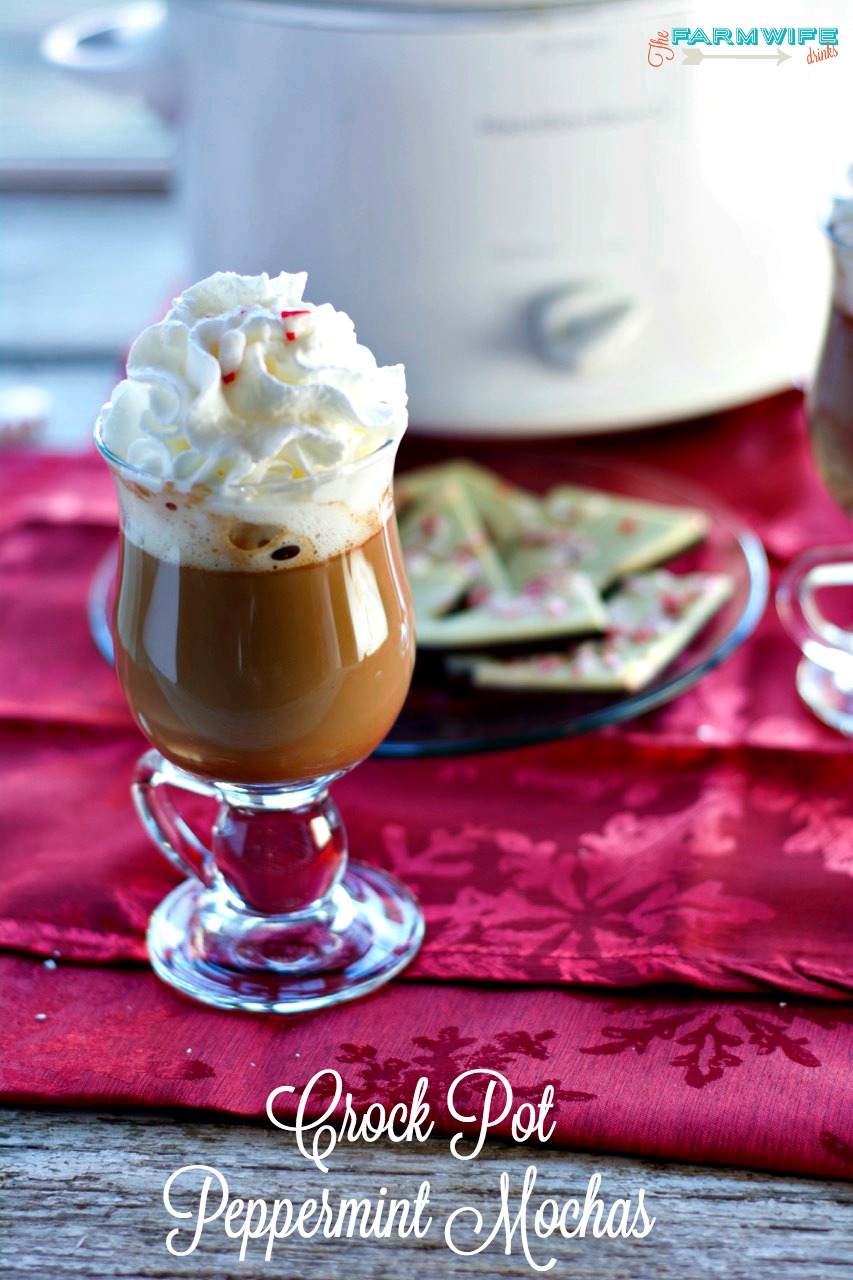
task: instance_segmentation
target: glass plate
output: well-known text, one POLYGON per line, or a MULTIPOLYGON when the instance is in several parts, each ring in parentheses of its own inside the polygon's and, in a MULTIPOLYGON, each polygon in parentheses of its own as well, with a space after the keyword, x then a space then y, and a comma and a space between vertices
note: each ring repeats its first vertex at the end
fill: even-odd
MULTIPOLYGON (((763 613, 768 593, 768 567, 761 540, 713 497, 678 478, 644 468, 592 457, 561 457, 514 453, 511 460, 489 462, 494 469, 526 488, 540 493, 559 483, 573 483, 644 500, 702 508, 712 521, 706 542, 666 563, 675 573, 701 571, 728 574, 735 584, 731 598, 692 642, 653 683, 632 694, 588 694, 474 689, 465 679, 447 676, 440 655, 432 652, 419 654, 411 690, 395 726, 374 754, 387 757, 457 754, 501 749, 577 735, 635 717, 676 698, 727 657, 749 636, 763 613)), ((93 577, 88 604, 90 628, 98 649, 109 662, 114 661, 110 621, 117 551, 109 551, 93 577)))

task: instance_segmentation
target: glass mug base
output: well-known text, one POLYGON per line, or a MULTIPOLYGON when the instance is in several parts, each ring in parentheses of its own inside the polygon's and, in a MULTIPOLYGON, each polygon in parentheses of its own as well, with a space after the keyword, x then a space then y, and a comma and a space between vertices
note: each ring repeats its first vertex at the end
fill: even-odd
POLYGON ((423 936, 423 917, 413 896, 387 873, 352 863, 327 897, 311 910, 280 917, 255 916, 236 905, 225 890, 207 889, 195 879, 183 883, 162 902, 150 919, 147 941, 152 968, 163 981, 191 998, 213 1006, 255 1012, 304 1013, 367 995, 400 972, 416 954, 423 936))
POLYGON ((821 721, 848 736, 853 736, 853 686, 845 674, 826 669, 808 657, 803 657, 798 665, 796 681, 798 692, 803 701, 821 721))

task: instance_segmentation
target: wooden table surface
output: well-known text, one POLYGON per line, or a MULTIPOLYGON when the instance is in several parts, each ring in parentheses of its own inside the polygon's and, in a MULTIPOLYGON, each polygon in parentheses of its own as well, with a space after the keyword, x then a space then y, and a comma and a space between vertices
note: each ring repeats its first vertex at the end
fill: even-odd
POLYGON ((310 1280, 402 1277, 406 1280, 461 1280, 465 1277, 522 1277, 535 1275, 516 1246, 508 1258, 497 1241, 479 1256, 457 1257, 445 1246, 442 1223, 456 1206, 475 1206, 491 1226, 499 1208, 499 1178, 505 1170, 517 1188, 530 1162, 538 1168, 536 1191, 559 1200, 583 1195, 592 1172, 602 1174, 602 1198, 632 1197, 642 1188, 656 1226, 645 1239, 534 1240, 531 1253, 540 1265, 554 1256, 556 1264, 547 1274, 581 1280, 702 1280, 716 1276, 740 1280, 846 1280, 853 1275, 853 1185, 660 1163, 489 1143, 470 1165, 452 1158, 441 1138, 411 1148, 380 1144, 337 1148, 326 1176, 300 1156, 292 1137, 268 1126, 169 1115, 20 1109, 0 1112, 0 1138, 6 1170, 0 1214, 5 1276, 10 1280, 39 1280, 56 1275, 100 1280, 107 1277, 224 1279, 266 1276, 310 1280), (232 1196, 304 1199, 327 1186, 331 1196, 376 1197, 385 1185, 391 1195, 414 1197, 423 1178, 430 1180, 433 1227, 424 1239, 279 1241, 268 1265, 258 1245, 241 1265, 238 1244, 227 1238, 219 1222, 207 1228, 197 1251, 183 1260, 167 1253, 166 1234, 177 1225, 163 1207, 163 1187, 170 1173, 190 1163, 212 1165, 227 1178, 232 1196))
MULTIPOLYGON (((506 1169, 516 1186, 531 1160, 539 1170, 539 1188, 561 1200, 584 1193, 591 1173, 600 1171, 608 1201, 644 1188, 656 1225, 648 1239, 559 1241, 552 1252, 558 1263, 548 1274, 604 1280, 700 1280, 704 1277, 828 1279, 853 1276, 853 1187, 845 1184, 545 1150, 530 1151, 491 1143, 472 1165, 453 1160, 443 1140, 403 1149, 382 1145, 340 1149, 328 1179, 313 1171, 286 1136, 265 1125, 236 1124, 220 1118, 10 1108, 1 1114, 4 1176, 0 1231, 4 1276, 37 1280, 56 1275, 75 1277, 289 1277, 403 1277, 407 1279, 534 1275, 517 1250, 508 1258, 495 1246, 477 1257, 459 1258, 447 1249, 439 1229, 422 1241, 301 1241, 280 1244, 271 1264, 236 1261, 235 1244, 214 1228, 197 1253, 182 1261, 166 1253, 165 1238, 172 1225, 161 1200, 168 1173, 187 1163, 213 1164, 225 1174, 235 1195, 304 1199, 326 1182, 334 1195, 376 1195, 383 1184, 395 1195, 414 1195, 422 1178, 429 1178, 437 1219, 461 1204, 477 1205, 489 1221, 499 1209, 499 1174, 506 1169)), ((29 382, 50 391, 54 410, 40 438, 45 445, 77 448, 87 439, 96 411, 115 381, 122 349, 187 278, 175 209, 165 196, 20 195, 0 199, 0 298, 0 390, 29 382)), ((538 1241, 536 1258, 552 1257, 538 1241)))

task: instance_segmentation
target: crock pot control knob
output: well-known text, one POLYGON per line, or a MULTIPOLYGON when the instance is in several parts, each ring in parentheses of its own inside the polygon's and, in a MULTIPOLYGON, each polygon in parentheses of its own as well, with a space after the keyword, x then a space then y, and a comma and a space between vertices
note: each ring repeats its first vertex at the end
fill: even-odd
POLYGON ((528 307, 527 325, 530 342, 539 357, 548 364, 573 372, 584 372, 608 367, 618 355, 638 337, 647 322, 646 310, 622 288, 591 280, 579 280, 557 287, 537 296, 528 307))

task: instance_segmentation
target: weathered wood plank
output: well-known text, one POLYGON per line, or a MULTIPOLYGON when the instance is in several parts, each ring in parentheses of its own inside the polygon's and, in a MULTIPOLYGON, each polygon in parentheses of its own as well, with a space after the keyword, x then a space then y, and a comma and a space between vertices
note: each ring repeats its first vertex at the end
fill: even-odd
POLYGON ((395 1275, 411 1280, 485 1276, 518 1277, 534 1275, 517 1247, 508 1258, 497 1241, 479 1257, 458 1258, 445 1245, 441 1227, 453 1207, 475 1205, 491 1225, 499 1208, 499 1175, 506 1170, 516 1189, 529 1162, 538 1166, 537 1192, 563 1199, 584 1194, 591 1173, 602 1174, 602 1198, 635 1197, 642 1186, 656 1225, 648 1238, 533 1241, 532 1250, 539 1263, 557 1257, 550 1274, 580 1280, 702 1280, 706 1277, 841 1280, 853 1275, 853 1185, 828 1182, 491 1144, 470 1165, 451 1158, 444 1138, 409 1148, 386 1143, 338 1148, 325 1176, 303 1159, 290 1136, 263 1125, 165 1115, 10 1109, 0 1113, 0 1136, 6 1170, 2 1200, 4 1254, 9 1280, 41 1280, 46 1274, 99 1280, 103 1277, 227 1279, 263 1275, 309 1280, 346 1276, 348 1280, 395 1275), (302 1200, 328 1186, 331 1196, 377 1196, 382 1185, 393 1195, 414 1197, 422 1178, 430 1179, 433 1228, 423 1240, 289 1240, 278 1243, 271 1264, 265 1265, 260 1250, 240 1265, 237 1248, 216 1223, 188 1259, 173 1258, 165 1249, 166 1232, 176 1225, 162 1205, 162 1190, 169 1173, 190 1162, 212 1165, 227 1177, 232 1195, 302 1200))

